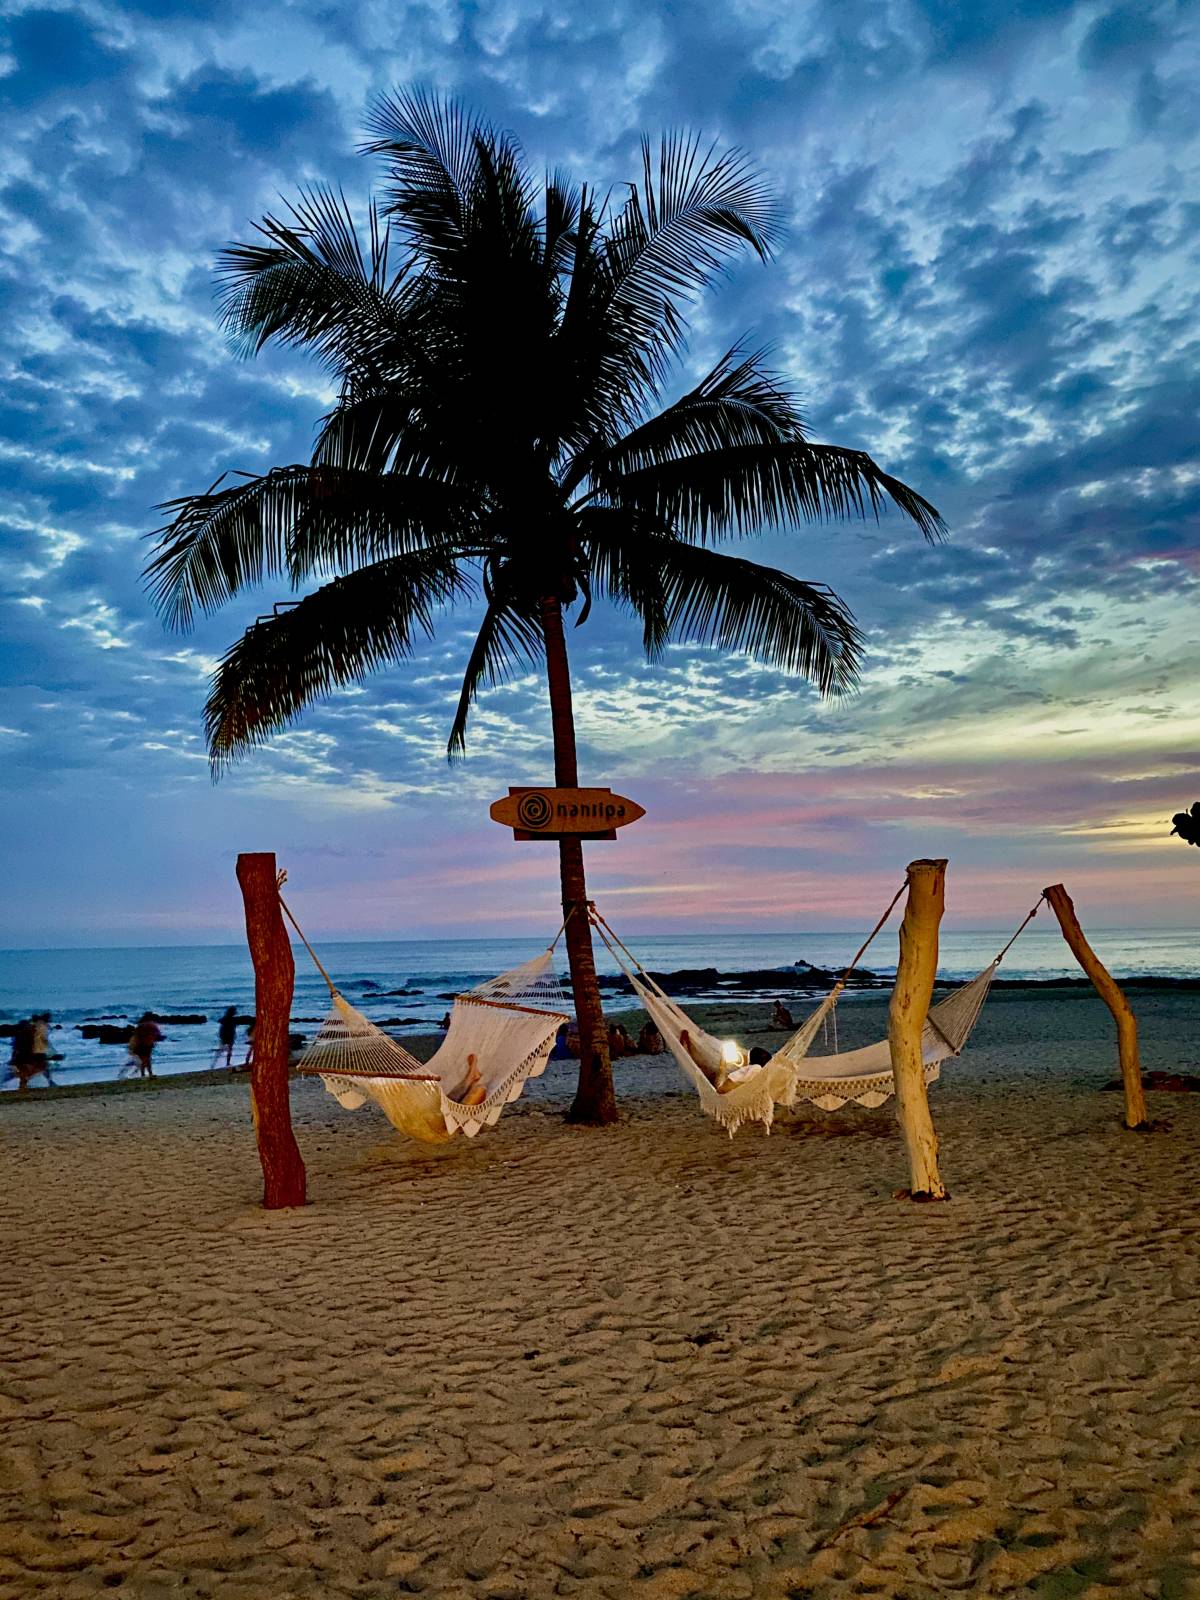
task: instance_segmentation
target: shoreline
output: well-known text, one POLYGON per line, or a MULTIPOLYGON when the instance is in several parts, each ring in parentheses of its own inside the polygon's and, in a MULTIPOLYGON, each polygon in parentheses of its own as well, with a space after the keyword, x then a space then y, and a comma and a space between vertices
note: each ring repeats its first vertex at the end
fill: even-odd
MULTIPOLYGON (((1 988, 0 1056, 7 1058, 16 1018, 38 1011, 52 1012, 51 1051, 63 1058, 52 1068, 63 1087, 114 1082, 126 1064, 124 1041, 134 1020, 148 1010, 159 1016, 166 1038, 155 1054, 155 1073, 180 1078, 206 1074, 218 1054, 218 1018, 232 1004, 240 1025, 233 1061, 239 1065, 246 1055, 245 1020, 253 1011, 252 975, 247 961, 208 966, 198 960, 127 968, 94 963, 76 972, 71 958, 49 973, 34 966, 10 971, 1 988)), ((798 1022, 829 990, 833 960, 828 946, 811 943, 798 963, 794 944, 784 950, 747 940, 745 945, 653 946, 646 966, 664 975, 664 988, 688 1010, 713 1006, 733 1011, 781 1002, 798 1022)), ((478 981, 482 968, 507 953, 480 949, 471 965, 453 973, 439 958, 405 977, 393 951, 384 946, 378 960, 341 961, 340 991, 374 1024, 420 1053, 456 994, 478 981)), ((1131 941, 1103 953, 1137 1011, 1166 999, 1195 998, 1200 989, 1193 951, 1176 938, 1169 944, 1131 941)), ((1014 995, 1024 1002, 1070 1007, 1072 1001, 1095 1002, 1091 985, 1081 973, 1047 963, 1071 959, 1059 937, 1057 951, 1028 952, 1033 968, 1004 964, 993 984, 993 1005, 1014 995)), ((329 1010, 325 986, 297 967, 291 1030, 310 1041, 329 1010)), ((889 997, 893 980, 863 967, 842 998, 839 1017, 847 1022, 865 1006, 868 1015, 889 997)), ((960 945, 956 953, 943 952, 945 977, 935 992, 939 1000, 953 992, 953 985, 997 953, 990 943, 985 951, 960 945)), ((614 972, 602 989, 607 1013, 612 1017, 637 1006, 637 999, 614 972)), ((16 1086, 0 1087, 0 1103, 16 1086)))
MULTIPOLYGON (((951 1071, 968 1070, 979 1051, 988 1049, 996 1035, 1015 1034, 1023 1051, 1036 1041, 1065 1061, 1061 1046, 1070 1041, 1072 1057, 1094 1062, 1097 1086, 1116 1072, 1115 1034, 1108 1012, 1086 979, 1076 986, 1012 983, 1002 989, 995 983, 975 1034, 951 1071)), ((1143 1071, 1176 1075, 1200 1072, 1200 992, 1174 986, 1140 993, 1134 1007, 1139 1020, 1143 1071)), ((52 1087, 36 1086, 21 1094, 10 1084, 0 1094, 0 1106, 46 1103, 50 1101, 155 1094, 168 1087, 192 1090, 249 1083, 248 1071, 204 1068, 157 1072, 155 1078, 71 1078, 69 1074, 52 1087)), ((769 1026, 770 1003, 732 995, 721 1001, 688 1002, 695 1020, 719 1035, 742 1036, 776 1049, 790 1034, 769 1026)), ((886 1036, 889 990, 858 991, 838 1011, 837 1027, 812 1052, 818 1056, 836 1048, 853 1049, 886 1036)), ((673 1089, 684 1083, 669 1052, 656 1057, 635 1055, 618 1058, 613 1066, 618 1096, 663 1093, 659 1078, 673 1089)), ((545 1077, 530 1082, 524 1098, 540 1098, 565 1074, 575 1078, 576 1058, 553 1058, 545 1077)), ((403 1044, 422 1060, 429 1060, 445 1035, 428 1030, 403 1035, 403 1044)), ((615 1004, 612 996, 605 1016, 635 1034, 644 1014, 639 1006, 615 1004)), ((113 1046, 113 1063, 123 1059, 119 1046, 113 1046)), ((798 1026, 803 1016, 798 1006, 793 1014, 798 1026)))

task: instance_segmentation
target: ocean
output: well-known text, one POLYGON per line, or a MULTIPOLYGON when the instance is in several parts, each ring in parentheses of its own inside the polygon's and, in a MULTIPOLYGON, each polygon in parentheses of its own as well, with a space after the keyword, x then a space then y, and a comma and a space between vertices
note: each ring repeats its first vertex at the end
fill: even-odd
MULTIPOLYGON (((86 1022, 127 1023, 149 1009, 161 1014, 199 1013, 208 1019, 202 1025, 164 1024, 166 1038, 156 1054, 156 1072, 193 1071, 213 1061, 218 1015, 230 1004, 244 1014, 254 1010, 253 974, 245 945, 0 951, 0 1022, 12 1023, 34 1011, 49 1010, 53 1017, 52 1048, 64 1057, 53 1069, 63 1083, 114 1078, 127 1064, 125 1048, 83 1039, 77 1029, 86 1022)), ((329 943, 317 951, 346 998, 371 1018, 399 1034, 434 1031, 453 995, 538 953, 531 940, 501 939, 329 943)), ((790 966, 800 961, 839 971, 854 953, 858 941, 844 933, 716 933, 639 937, 628 942, 641 962, 654 971, 715 968, 723 975, 790 966)), ((1188 930, 1091 931, 1093 946, 1116 976, 1200 977, 1200 939, 1188 930)), ((1032 925, 1003 962, 1002 977, 1035 979, 1080 975, 1056 927, 1032 925)), ((948 978, 970 978, 995 956, 1010 933, 943 930, 939 973, 948 978)), ((296 946, 296 983, 292 1022, 298 1031, 311 1036, 328 1008, 328 992, 303 947, 296 946)), ((885 977, 894 971, 897 937, 894 927, 879 935, 863 965, 885 977)), ((770 998, 777 992, 768 984, 756 991, 739 990, 739 999, 770 998)), ((596 964, 603 973, 618 970, 599 944, 596 964)), ((245 1054, 242 1029, 234 1063, 245 1054)), ((716 989, 710 998, 730 998, 716 989)))

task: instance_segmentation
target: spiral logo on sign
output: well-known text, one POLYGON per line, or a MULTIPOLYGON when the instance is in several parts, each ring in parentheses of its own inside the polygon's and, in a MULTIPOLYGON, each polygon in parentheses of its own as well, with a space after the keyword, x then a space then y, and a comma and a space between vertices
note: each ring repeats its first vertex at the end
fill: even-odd
POLYGON ((551 820, 552 814, 551 802, 543 792, 531 791, 521 796, 517 808, 518 819, 522 827, 532 830, 539 830, 545 828, 551 820))

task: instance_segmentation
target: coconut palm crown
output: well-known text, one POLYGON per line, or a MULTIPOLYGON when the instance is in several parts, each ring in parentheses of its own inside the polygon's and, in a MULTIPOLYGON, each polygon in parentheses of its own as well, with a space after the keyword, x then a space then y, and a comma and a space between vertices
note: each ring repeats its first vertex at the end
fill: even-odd
POLYGON ((210 752, 216 768, 295 720, 309 703, 409 655, 446 605, 484 602, 448 737, 451 757, 462 752, 477 690, 546 659, 559 783, 577 781, 562 611, 577 604, 577 625, 601 597, 638 618, 649 657, 680 640, 745 652, 834 693, 855 682, 862 642, 849 610, 830 589, 714 548, 730 538, 844 516, 875 516, 889 502, 932 538, 942 527, 936 509, 862 451, 811 441, 794 398, 751 349, 738 345, 680 395, 687 306, 742 252, 768 259, 779 230, 777 202, 746 156, 675 134, 642 146, 641 176, 614 196, 554 173, 538 184, 514 138, 456 104, 419 90, 381 98, 370 117, 368 151, 384 158, 387 184, 362 236, 340 195, 317 187, 220 256, 221 321, 247 355, 274 341, 312 351, 336 384, 337 402, 320 424, 312 457, 169 502, 146 572, 156 606, 180 628, 249 587, 280 579, 303 597, 251 626, 219 662, 205 712, 210 752))

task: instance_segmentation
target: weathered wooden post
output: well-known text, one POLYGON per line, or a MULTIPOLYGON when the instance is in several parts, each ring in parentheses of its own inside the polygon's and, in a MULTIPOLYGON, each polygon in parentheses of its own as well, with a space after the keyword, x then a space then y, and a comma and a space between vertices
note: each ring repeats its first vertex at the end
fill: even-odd
POLYGON ((938 1143, 931 1116, 924 1074, 922 1038, 938 963, 938 930, 943 913, 946 858, 911 862, 907 869, 908 895, 899 937, 899 956, 896 979, 889 1010, 888 1034, 897 1101, 897 1116, 904 1133, 910 1169, 909 1197, 917 1202, 949 1199, 937 1166, 938 1143))
POLYGON ((1070 897, 1061 883, 1045 888, 1044 895, 1056 916, 1067 944, 1113 1016, 1117 1028, 1118 1053, 1126 1104, 1125 1125, 1131 1129, 1143 1129, 1149 1126, 1140 1063, 1135 1016, 1123 992, 1093 951, 1084 935, 1070 897))
POLYGON ((294 982, 294 960, 281 913, 275 855, 271 853, 241 853, 237 859, 237 877, 244 899, 247 936, 255 973, 255 1028, 250 1090, 254 1128, 264 1179, 263 1207, 270 1209, 303 1206, 306 1200, 306 1172, 291 1125, 288 1074, 288 1042, 294 982))

